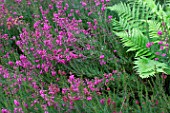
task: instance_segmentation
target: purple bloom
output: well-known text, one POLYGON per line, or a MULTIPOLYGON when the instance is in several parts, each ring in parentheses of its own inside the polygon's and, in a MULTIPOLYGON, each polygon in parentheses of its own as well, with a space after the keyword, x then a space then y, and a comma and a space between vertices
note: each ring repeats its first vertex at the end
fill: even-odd
POLYGON ((162 31, 158 31, 157 33, 160 37, 162 35, 162 31))
POLYGON ((100 102, 102 104, 104 104, 105 99, 101 99, 100 102))
POLYGON ((89 96, 87 98, 88 101, 92 100, 92 98, 93 97, 89 96))
POLYGON ((156 61, 160 59, 156 58, 155 58, 156 61))
POLYGON ((165 53, 161 55, 164 57, 167 55, 165 53))
POLYGON ((103 59, 104 57, 104 55, 102 55, 101 54, 100 59, 103 59))
POLYGON ((159 41, 158 44, 160 44, 160 45, 164 43, 161 41, 159 41))
POLYGON ((149 48, 155 43, 151 42, 148 42, 146 45, 147 48, 149 48))
POLYGON ((118 51, 116 50, 112 51, 115 53, 118 51))
POLYGON ((6 109, 2 109, 1 112, 4 113, 11 113, 6 109))
POLYGON ((160 55, 160 53, 158 52, 154 53, 157 55, 160 55))
POLYGON ((163 50, 164 48, 164 46, 160 46, 160 50, 163 50))
POLYGON ((20 104, 17 100, 14 100, 14 104, 17 106, 21 105, 20 104))
POLYGON ((86 2, 81 2, 82 6, 85 7, 87 5, 86 2))
POLYGON ((112 16, 108 16, 108 19, 112 19, 112 16))

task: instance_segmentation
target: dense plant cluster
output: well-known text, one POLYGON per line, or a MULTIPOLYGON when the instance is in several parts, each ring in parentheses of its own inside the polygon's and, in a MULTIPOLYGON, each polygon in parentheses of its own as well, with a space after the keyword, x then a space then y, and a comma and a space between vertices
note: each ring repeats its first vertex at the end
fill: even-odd
POLYGON ((167 113, 170 109, 169 97, 170 91, 170 83, 168 75, 170 74, 170 52, 169 48, 170 28, 170 1, 161 2, 152 0, 90 0, 5 0, 0 0, 0 78, 0 107, 2 113, 42 113, 40 112, 49 113, 71 113, 116 113, 133 112, 150 113, 154 112, 167 113))

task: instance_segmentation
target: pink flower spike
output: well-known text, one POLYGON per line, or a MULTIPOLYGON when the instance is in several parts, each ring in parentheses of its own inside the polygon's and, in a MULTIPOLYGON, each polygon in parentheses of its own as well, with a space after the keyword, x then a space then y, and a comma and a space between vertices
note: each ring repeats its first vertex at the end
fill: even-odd
POLYGON ((160 59, 156 58, 155 57, 155 61, 158 61, 160 59))
POLYGON ((147 48, 149 48, 155 43, 151 42, 148 42, 146 45, 147 48))
POLYGON ((72 81, 74 81, 74 75, 70 75, 72 76, 69 76, 69 80, 72 81))
POLYGON ((1 108, 1 113, 10 113, 8 110, 3 108, 2 110, 1 108))
POLYGON ((101 54, 100 59, 103 59, 104 57, 104 55, 102 55, 101 54))
POLYGON ((56 71, 51 71, 51 75, 54 76, 56 75, 56 71))
POLYGON ((164 57, 167 55, 165 53, 161 55, 164 57))
POLYGON ((87 5, 86 2, 81 2, 82 6, 85 7, 87 5))
POLYGON ((159 41, 158 44, 160 44, 160 45, 164 43, 161 41, 159 41))
POLYGON ((89 96, 87 98, 88 101, 92 100, 92 98, 93 97, 89 96))
POLYGON ((108 19, 112 19, 112 16, 108 16, 108 19))
POLYGON ((17 106, 21 105, 20 104, 17 100, 14 100, 14 104, 17 106))
POLYGON ((112 51, 115 53, 118 51, 116 50, 112 51))
POLYGON ((102 104, 104 104, 105 99, 101 99, 100 102, 102 104))
POLYGON ((160 36, 162 35, 162 31, 158 31, 157 33, 159 37, 160 36))

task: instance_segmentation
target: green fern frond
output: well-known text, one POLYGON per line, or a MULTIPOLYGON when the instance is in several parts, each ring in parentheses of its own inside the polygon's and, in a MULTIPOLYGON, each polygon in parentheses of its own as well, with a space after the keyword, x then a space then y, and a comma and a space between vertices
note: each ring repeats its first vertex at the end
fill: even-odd
POLYGON ((159 61, 150 60, 155 58, 155 48, 159 47, 155 45, 154 44, 152 48, 147 48, 146 45, 148 42, 152 42, 156 43, 161 40, 160 39, 160 35, 159 37, 157 33, 161 29, 162 21, 164 21, 167 25, 169 30, 170 26, 170 14, 168 19, 168 13, 164 11, 164 7, 158 4, 156 4, 155 0, 127 0, 129 1, 125 3, 121 3, 107 8, 112 11, 116 11, 118 14, 119 18, 118 20, 114 19, 112 20, 113 26, 113 32, 119 37, 120 37, 123 44, 123 46, 128 47, 128 48, 127 52, 131 51, 135 51, 136 53, 135 57, 140 57, 142 58, 137 58, 137 61, 135 61, 136 66, 134 67, 136 68, 139 75, 143 78, 148 78, 149 76, 153 76, 158 72, 170 73, 170 68, 167 68, 166 64, 158 62, 159 61))
POLYGON ((148 38, 144 36, 142 32, 138 29, 133 29, 132 31, 124 32, 117 32, 116 35, 120 37, 122 42, 124 43, 122 44, 126 47, 130 47, 129 48, 127 51, 127 52, 132 51, 136 51, 136 53, 135 57, 142 56, 151 56, 155 55, 151 53, 153 52, 150 51, 150 49, 146 48, 146 44, 149 42, 148 38))
POLYGON ((156 41, 160 39, 160 38, 157 33, 160 29, 161 25, 161 23, 153 20, 148 20, 147 22, 149 26, 149 37, 153 39, 152 41, 154 42, 154 39, 156 41))
POLYGON ((140 57, 142 58, 138 58, 136 59, 138 60, 133 63, 137 66, 133 67, 137 70, 137 72, 141 78, 147 78, 151 76, 156 76, 154 75, 161 72, 166 73, 164 70, 169 68, 167 66, 165 63, 161 63, 157 61, 151 60, 145 57, 140 57))
POLYGON ((119 21, 120 22, 116 23, 117 25, 115 25, 115 22, 113 22, 113 30, 117 30, 118 25, 119 26, 123 31, 129 29, 137 28, 137 27, 141 29, 145 32, 146 32, 146 28, 143 27, 146 27, 142 25, 147 24, 141 20, 148 20, 148 18, 152 18, 151 17, 148 12, 149 12, 149 9, 145 8, 145 6, 133 4, 132 6, 128 4, 124 3, 119 3, 121 4, 118 4, 107 8, 110 9, 112 11, 116 11, 118 13, 119 17, 119 21))
POLYGON ((167 20, 166 21, 168 25, 167 25, 170 30, 170 0, 166 0, 165 7, 166 12, 167 16, 167 20))

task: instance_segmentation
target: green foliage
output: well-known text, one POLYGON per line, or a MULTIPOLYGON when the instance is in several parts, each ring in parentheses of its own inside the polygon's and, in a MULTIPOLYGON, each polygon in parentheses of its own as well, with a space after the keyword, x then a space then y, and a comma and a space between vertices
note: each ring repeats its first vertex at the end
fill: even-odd
POLYGON ((145 57, 140 57, 142 58, 137 58, 137 61, 133 62, 137 65, 133 68, 136 68, 138 73, 141 78, 147 78, 151 76, 155 76, 154 75, 161 72, 162 73, 166 73, 167 75, 166 71, 163 70, 168 68, 168 67, 165 63, 161 63, 157 61, 151 60, 145 57))
MULTIPOLYGON (((101 14, 94 13, 88 17, 88 10, 84 10, 80 3, 80 0, 64 0, 63 5, 67 2, 69 3, 69 8, 66 13, 69 14, 71 9, 80 9, 81 16, 76 15, 76 13, 72 13, 74 18, 83 20, 81 27, 88 29, 87 21, 93 23, 93 19, 97 19, 99 29, 90 31, 90 35, 79 34, 81 35, 75 35, 78 40, 76 46, 84 49, 75 52, 78 54, 84 54, 83 58, 74 59, 65 65, 59 64, 55 65, 55 62, 52 62, 58 72, 55 77, 49 72, 40 76, 38 69, 32 70, 32 69, 21 71, 21 67, 16 68, 7 64, 11 61, 15 62, 20 59, 20 53, 17 51, 11 51, 15 42, 11 42, 14 40, 0 40, 1 48, 5 52, 0 52, 0 56, 10 55, 7 57, 0 57, 0 66, 2 65, 6 71, 10 73, 10 78, 8 79, 3 78, 3 74, 0 74, 0 108, 9 110, 13 113, 15 108, 22 108, 24 113, 31 112, 38 113, 45 112, 46 107, 49 113, 61 113, 65 112, 74 113, 80 112, 91 113, 110 113, 114 112, 133 113, 162 113, 160 112, 168 113, 170 110, 170 98, 166 94, 163 86, 166 81, 159 76, 154 77, 149 79, 141 79, 133 73, 136 69, 141 78, 146 78, 161 73, 170 74, 170 69, 167 64, 167 62, 163 63, 152 59, 156 57, 155 51, 158 46, 154 45, 150 48, 146 48, 146 44, 151 41, 156 43, 161 39, 157 34, 157 30, 163 30, 161 26, 162 25, 161 20, 165 17, 162 18, 160 9, 166 9, 165 18, 168 29, 170 28, 170 22, 168 23, 170 15, 169 9, 170 1, 164 6, 159 7, 153 0, 130 0, 126 3, 122 2, 122 3, 118 0, 110 0, 112 4, 119 3, 109 8, 112 10, 101 14), (71 91, 72 87, 68 80, 70 74, 74 74, 76 78, 83 80, 79 89, 78 93, 73 92, 71 91), (100 89, 92 92, 88 86, 93 81, 97 83, 99 81, 95 78, 103 78, 103 81, 98 85, 91 85, 91 87, 98 88, 100 89), (119 17, 112 20, 113 28, 111 24, 106 21, 108 16, 111 14, 116 14, 111 12, 116 11, 119 17), (47 94, 51 90, 59 90, 48 87, 52 84, 61 89, 57 94, 47 94), (104 55, 103 60, 107 63, 104 65, 100 65, 100 55, 104 55), (42 98, 40 90, 44 90, 46 95, 48 96, 47 99, 42 98), (90 91, 90 95, 84 94, 83 90, 84 86, 90 91), (85 98, 77 101, 72 98, 80 95, 85 98), (51 97, 55 104, 50 106, 46 100, 50 99, 51 97), (20 102, 20 106, 14 106, 14 99, 16 99, 20 102), (93 100, 86 100, 86 96, 91 96, 93 100), (104 77, 107 73, 111 74, 111 78, 104 77), (64 103, 63 97, 71 98, 64 103), (64 94, 61 90, 66 89, 69 91, 64 94), (87 44, 94 49, 88 50, 87 48, 87 44), (74 108, 71 108, 72 99, 73 99, 74 108), (20 81, 21 74, 23 78, 22 83, 20 81), (86 79, 93 80, 88 83, 86 81, 86 79), (132 62, 134 57, 136 57, 136 61, 132 62), (101 99, 105 99, 102 104, 101 99), (24 106, 28 103, 28 108, 24 106), (131 68, 135 63, 134 69, 131 68), (125 48, 121 45, 121 41, 123 44, 125 48), (117 71, 112 73, 113 69, 117 71), (112 28, 113 33, 110 32, 112 28), (118 50, 115 53, 114 50, 118 50)), ((29 6, 26 4, 26 0, 22 0, 23 1, 15 10, 19 15, 23 15, 23 20, 27 25, 23 28, 27 28, 30 34, 32 31, 34 22, 39 18, 32 18, 31 14, 38 14, 42 16, 38 8, 42 5, 43 9, 46 10, 50 1, 45 1, 38 0, 33 4, 29 6)), ((19 37, 18 29, 20 31, 23 27, 21 26, 14 28, 9 31, 4 27, 4 33, 9 34, 9 39, 13 36, 19 37)), ((58 12, 56 7, 48 13, 47 18, 53 30, 57 27, 52 20, 52 16, 53 12, 58 12)), ((36 63, 33 54, 29 54, 24 50, 22 54, 25 54, 30 62, 36 66, 36 63)), ((95 6, 94 2, 91 6, 89 4, 86 6, 90 8, 95 6)), ((102 7, 95 7, 97 13, 102 7)), ((15 7, 12 2, 6 0, 10 5, 15 7)), ((55 32, 51 33, 55 36, 59 35, 55 32)), ((29 47, 34 47, 33 43, 30 43, 29 47)), ((75 46, 70 49, 76 50, 75 46)), ((170 87, 166 87, 169 91, 170 87)), ((168 77, 167 84, 169 85, 168 77)), ((41 65, 43 62, 41 59, 41 65)), ((43 42, 42 45, 44 47, 43 42)))
MULTIPOLYGON (((147 63, 148 61, 148 64, 154 64, 155 63, 160 64, 164 64, 157 61, 157 62, 153 60, 155 57, 155 53, 158 47, 159 46, 154 44, 151 48, 146 48, 147 43, 151 42, 156 43, 163 39, 159 36, 158 36, 157 32, 162 29, 161 27, 162 23, 160 22, 164 21, 165 23, 169 20, 167 17, 167 13, 164 11, 162 6, 158 4, 158 6, 155 1, 151 0, 137 0, 139 1, 133 0, 128 0, 128 2, 126 3, 120 3, 110 7, 107 8, 111 10, 111 11, 115 11, 119 14, 119 19, 113 19, 112 24, 113 22, 113 31, 117 36, 121 38, 121 42, 123 43, 124 47, 128 47, 129 48, 127 52, 131 51, 135 51, 136 53, 135 58, 136 56, 137 61, 135 61, 136 66, 134 67, 136 68, 139 75, 143 78, 147 78, 150 76, 154 76, 155 73, 152 67, 148 70, 144 70, 146 69, 144 68, 147 64, 143 63, 144 58, 143 60, 139 57, 143 56, 148 58, 147 63)), ((159 70, 157 71, 164 72, 163 70, 159 70)))
POLYGON ((117 32, 116 35, 120 37, 122 42, 124 43, 122 44, 126 47, 130 47, 129 48, 127 51, 127 52, 132 51, 137 51, 135 56, 137 57, 140 56, 149 56, 154 57, 154 54, 152 54, 151 50, 147 48, 146 49, 146 45, 149 41, 147 37, 143 35, 143 33, 138 29, 132 29, 132 31, 126 32, 117 32))

